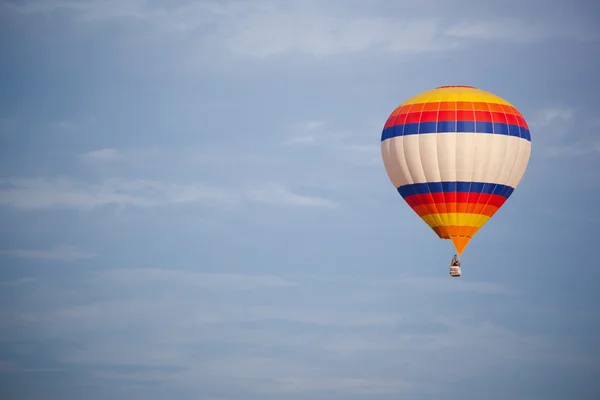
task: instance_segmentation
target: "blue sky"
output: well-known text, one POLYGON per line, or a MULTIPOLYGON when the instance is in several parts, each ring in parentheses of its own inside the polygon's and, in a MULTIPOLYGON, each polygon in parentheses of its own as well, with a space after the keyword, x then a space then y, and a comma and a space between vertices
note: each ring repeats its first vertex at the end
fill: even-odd
POLYGON ((34 0, 0 2, 1 92, 0 105, 0 397, 10 399, 191 399, 195 400, 344 399, 596 399, 600 388, 600 317, 598 241, 600 178, 600 122, 597 72, 600 68, 598 15, 600 6, 590 1, 340 1, 104 1, 34 0), (450 242, 440 240, 407 206, 388 181, 379 153, 381 129, 391 111, 405 99, 438 85, 469 84, 507 98, 525 115, 532 132, 532 154, 526 175, 512 197, 470 243, 463 256, 463 278, 451 280, 447 265, 454 252, 450 242))

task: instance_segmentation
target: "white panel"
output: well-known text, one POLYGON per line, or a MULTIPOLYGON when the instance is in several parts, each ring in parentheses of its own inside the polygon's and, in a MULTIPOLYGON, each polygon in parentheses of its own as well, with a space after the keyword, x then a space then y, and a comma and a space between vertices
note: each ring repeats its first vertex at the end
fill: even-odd
POLYGON ((437 144, 438 158, 441 181, 452 182, 457 181, 457 155, 456 151, 457 147, 457 134, 439 134, 438 137, 437 144))
POLYGON ((520 178, 523 162, 526 155, 527 147, 524 140, 519 144, 515 157, 515 163, 513 168, 510 172, 507 182, 508 185, 514 188, 514 182, 518 181, 520 178))
MULTIPOLYGON (((419 134, 409 135, 403 136, 404 148, 404 154, 408 167, 408 171, 410 175, 415 183, 422 183, 427 182, 423 164, 421 159, 420 142, 419 134)), ((434 136, 437 134, 432 134, 429 136, 434 136)))
MULTIPOLYGON (((514 170, 514 162, 517 156, 517 153, 507 154, 508 143, 511 142, 510 137, 506 135, 494 134, 490 134, 490 139, 488 151, 486 157, 485 163, 483 168, 484 172, 479 182, 492 182, 496 183, 501 181, 500 177, 503 169, 510 171, 514 170)), ((517 143, 516 149, 518 149, 518 145, 517 143)), ((506 178, 503 182, 507 182, 506 178)))
MULTIPOLYGON (((502 147, 506 147, 503 151, 504 155, 499 166, 500 172, 496 179, 499 182, 510 182, 510 177, 514 170, 519 167, 519 149, 524 146, 526 141, 522 140, 502 140, 502 147)), ((497 162, 498 156, 495 162, 497 162)))
POLYGON ((509 179, 509 185, 515 188, 517 187, 525 173, 529 160, 531 152, 531 142, 521 139, 522 144, 519 149, 517 157, 517 163, 514 170, 509 179))
POLYGON ((437 182, 441 181, 438 150, 438 140, 441 135, 433 134, 425 134, 421 135, 413 135, 419 138, 419 142, 418 145, 422 164, 422 168, 427 182, 437 182))
POLYGON ((389 178, 395 188, 408 184, 414 183, 408 172, 408 167, 404 155, 403 136, 398 136, 386 140, 381 143, 382 158, 389 178))
POLYGON ((473 164, 474 172, 471 181, 476 182, 486 182, 486 178, 489 170, 488 165, 492 152, 494 139, 492 134, 474 134, 472 138, 474 142, 474 158, 473 164))
POLYGON ((524 157, 524 161, 520 177, 515 183, 515 188, 519 184, 526 171, 530 159, 531 153, 531 142, 527 142, 527 147, 526 156, 524 157))
POLYGON ((529 159, 531 143, 521 138, 505 135, 495 135, 484 133, 441 133, 437 134, 409 135, 391 138, 381 143, 382 155, 388 175, 395 187, 413 183, 448 181, 472 181, 507 184, 515 188, 524 173, 529 159))
POLYGON ((468 182, 472 180, 474 172, 473 167, 475 144, 476 138, 474 133, 448 133, 444 135, 451 135, 456 136, 456 164, 457 168, 456 175, 456 181, 464 181, 468 182))

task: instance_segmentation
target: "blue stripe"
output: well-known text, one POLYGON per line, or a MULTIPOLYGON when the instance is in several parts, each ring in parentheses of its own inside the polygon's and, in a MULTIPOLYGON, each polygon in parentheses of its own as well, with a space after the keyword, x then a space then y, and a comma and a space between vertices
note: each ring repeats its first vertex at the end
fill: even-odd
POLYGON ((381 137, 381 141, 394 137, 417 134, 444 133, 453 133, 457 132, 472 133, 481 133, 498 134, 519 137, 531 141, 530 130, 517 125, 501 123, 466 121, 439 121, 437 122, 427 122, 404 124, 392 126, 384 129, 381 137))
POLYGON ((515 189, 506 185, 481 182, 465 182, 461 181, 455 182, 447 181, 445 182, 433 182, 410 184, 401 186, 397 189, 401 196, 404 198, 411 195, 447 192, 455 192, 472 193, 500 195, 508 199, 515 189))

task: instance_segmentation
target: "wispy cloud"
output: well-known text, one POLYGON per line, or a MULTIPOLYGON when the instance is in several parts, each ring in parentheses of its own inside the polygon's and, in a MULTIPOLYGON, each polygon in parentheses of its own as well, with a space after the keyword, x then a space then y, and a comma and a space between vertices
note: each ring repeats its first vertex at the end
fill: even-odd
POLYGON ((317 146, 320 153, 312 153, 314 157, 325 163, 337 162, 340 167, 350 165, 362 167, 366 166, 381 165, 380 147, 377 140, 375 144, 364 144, 365 131, 377 132, 381 127, 365 124, 344 130, 331 128, 331 124, 325 121, 316 120, 295 124, 290 130, 293 134, 282 143, 287 146, 294 146, 300 148, 306 148, 308 152, 313 151, 317 146))
POLYGON ((4 6, 12 8, 26 14, 38 14, 36 13, 48 14, 55 11, 66 10, 78 13, 79 16, 87 20, 104 20, 125 17, 129 17, 143 19, 159 15, 159 12, 152 12, 144 0, 128 0, 118 1, 110 0, 106 1, 98 0, 92 0, 84 2, 80 2, 76 0, 61 0, 39 1, 34 0, 25 2, 11 3, 5 3, 4 6))
POLYGON ((310 135, 305 135, 303 136, 296 136, 289 139, 284 142, 284 144, 289 145, 313 145, 317 144, 318 140, 317 137, 310 135))
POLYGON ((262 391, 264 392, 282 394, 293 394, 306 392, 325 391, 332 391, 339 394, 362 395, 372 395, 395 394, 403 392, 412 386, 409 382, 398 379, 367 379, 345 378, 332 378, 326 379, 312 378, 299 378, 291 377, 278 380, 264 387, 262 391))
POLYGON ((50 121, 47 125, 50 130, 57 130, 55 131, 71 134, 80 134, 85 131, 89 129, 95 125, 97 121, 96 117, 92 115, 76 115, 69 118, 61 119, 50 121))
POLYGON ((147 284, 151 282, 159 282, 167 284, 177 284, 198 287, 211 290, 254 290, 271 287, 274 288, 295 286, 296 282, 282 277, 271 275, 256 275, 232 273, 211 273, 169 269, 153 268, 121 269, 103 271, 98 273, 98 277, 116 282, 125 282, 129 285, 134 284, 147 284))
POLYGON ((455 25, 448 25, 428 10, 425 4, 422 8, 410 7, 409 13, 398 16, 351 13, 344 2, 326 4, 308 1, 300 2, 255 1, 237 2, 189 2, 163 6, 136 0, 124 1, 100 1, 94 0, 83 2, 61 0, 20 2, 9 5, 13 9, 25 14, 42 13, 48 15, 57 10, 70 10, 78 18, 88 23, 98 22, 136 20, 136 26, 143 26, 146 33, 174 38, 188 37, 200 31, 206 32, 204 36, 196 37, 195 48, 202 45, 206 49, 225 49, 237 55, 265 58, 291 52, 308 55, 318 58, 329 56, 361 52, 373 49, 394 53, 448 52, 466 44, 464 39, 501 40, 532 43, 559 37, 567 37, 582 40, 598 40, 598 32, 592 26, 564 23, 559 26, 551 20, 542 20, 531 24, 532 19, 502 18, 491 18, 475 24, 467 18, 463 21, 456 19, 455 25))
POLYGON ((259 306, 253 307, 248 310, 250 316, 259 320, 273 320, 297 322, 307 324, 327 326, 370 327, 375 326, 379 327, 396 325, 403 320, 403 316, 391 313, 377 312, 371 310, 367 312, 352 310, 341 310, 322 308, 318 310, 310 309, 306 307, 297 307, 289 306, 284 308, 273 306, 259 306))
POLYGON ((388 51, 402 53, 415 53, 448 50, 449 46, 444 40, 438 37, 439 27, 435 21, 421 18, 406 20, 378 17, 342 17, 331 11, 326 13, 321 10, 303 8, 294 10, 284 9, 269 9, 252 12, 242 19, 226 23, 222 33, 226 46, 234 53, 259 57, 266 57, 292 51, 319 57, 364 51, 374 46, 380 46, 388 51))
POLYGON ((574 110, 572 108, 556 106, 542 109, 536 112, 532 117, 528 124, 532 129, 540 131, 543 130, 545 135, 539 139, 543 139, 550 135, 553 139, 569 135, 570 132, 565 129, 573 121, 575 114, 574 110))
POLYGON ((22 373, 27 372, 31 372, 35 373, 40 372, 48 372, 61 371, 57 368, 29 368, 20 366, 10 361, 0 361, 0 372, 8 372, 12 373, 17 372, 22 373))
POLYGON ((550 107, 539 111, 534 115, 529 124, 535 141, 540 150, 540 154, 546 158, 567 158, 595 154, 600 154, 600 141, 597 140, 594 135, 586 135, 586 131, 595 132, 597 121, 587 118, 578 118, 577 113, 572 108, 562 107, 550 107))
POLYGON ((140 24, 146 24, 163 34, 167 31, 172 34, 191 33, 201 26, 210 24, 215 27, 211 35, 205 38, 204 45, 220 45, 237 54, 264 57, 294 51, 319 57, 329 55, 360 51, 379 45, 393 52, 418 52, 447 49, 446 45, 436 38, 438 28, 434 20, 421 18, 401 20, 394 18, 357 16, 345 17, 340 16, 336 7, 323 7, 314 2, 304 2, 300 3, 268 1, 228 2, 192 2, 169 7, 155 7, 148 3, 139 1, 89 1, 84 3, 64 0, 13 3, 12 8, 26 14, 39 13, 49 14, 59 9, 72 11, 80 18, 88 22, 100 22, 119 19, 134 19, 140 24))
POLYGON ((17 127, 18 126, 17 121, 15 118, 5 117, 0 117, 0 138, 6 137, 7 136, 13 132, 14 132, 17 127))
POLYGON ((0 191, 0 205, 4 205, 27 210, 57 207, 91 208, 109 205, 150 207, 166 204, 186 204, 197 203, 214 206, 229 205, 243 201, 253 201, 266 204, 286 206, 315 207, 335 207, 335 202, 316 196, 300 195, 279 184, 272 184, 259 188, 250 188, 245 191, 235 190, 198 183, 169 183, 152 180, 132 180, 110 179, 96 184, 80 182, 65 178, 48 179, 40 178, 38 179, 11 179, 3 181, 5 188, 0 191))
POLYGON ((243 19, 229 19, 225 20, 219 33, 231 51, 238 54, 266 57, 291 51, 307 54, 318 57, 360 52, 373 48, 393 53, 413 53, 446 52, 468 44, 463 39, 497 40, 502 39, 512 42, 538 42, 558 37, 569 37, 584 40, 598 40, 598 32, 588 27, 566 25, 564 29, 556 29, 556 24, 551 21, 543 21, 537 24, 525 24, 523 20, 514 18, 492 19, 473 25, 472 21, 458 21, 456 25, 446 25, 436 18, 414 14, 409 17, 360 15, 349 16, 340 14, 333 6, 329 8, 307 5, 302 7, 270 7, 252 8, 245 14, 243 19))
POLYGON ((92 258, 97 257, 97 254, 85 252, 69 246, 61 246, 63 247, 58 247, 48 250, 38 250, 16 249, 0 250, 0 254, 6 255, 19 258, 43 260, 73 261, 92 258))
POLYGON ((292 146, 307 146, 324 145, 329 144, 344 135, 329 128, 327 123, 317 119, 294 124, 290 129, 292 135, 282 143, 285 145, 292 146))
POLYGON ((542 148, 542 155, 548 158, 568 158, 581 156, 595 154, 600 154, 600 141, 593 143, 584 143, 581 141, 576 141, 567 145, 547 145, 542 148))
POLYGON ((92 376, 99 379, 113 381, 149 382, 156 383, 156 382, 177 380, 181 374, 180 370, 168 371, 155 370, 151 368, 145 368, 141 371, 124 372, 120 371, 121 372, 102 370, 92 372, 92 376))
POLYGON ((410 287, 416 290, 422 291, 445 292, 471 292, 481 294, 518 294, 519 292, 513 288, 489 282, 467 281, 458 281, 445 278, 406 278, 396 282, 388 280, 388 284, 404 286, 410 287))
POLYGON ((490 40, 517 43, 534 43, 555 38, 567 38, 585 41, 597 41, 599 38, 598 31, 591 28, 591 26, 567 24, 557 25, 553 20, 541 18, 530 20, 526 23, 521 19, 513 17, 511 18, 492 18, 486 21, 481 21, 474 23, 471 21, 465 21, 456 26, 449 28, 444 32, 449 36, 462 39, 469 39, 490 40))
MULTIPOLYGON (((293 280, 282 276, 199 272, 150 268, 95 271, 91 280, 100 288, 109 288, 109 300, 60 307, 27 315, 2 312, 4 324, 13 325, 18 317, 19 332, 26 331, 29 337, 62 337, 82 344, 62 350, 57 359, 63 365, 85 365, 95 378, 114 381, 169 383, 178 387, 203 388, 209 383, 220 388, 232 385, 248 394, 272 394, 287 395, 318 392, 368 396, 403 393, 409 390, 424 390, 423 376, 440 375, 444 383, 494 367, 499 362, 517 365, 521 363, 568 362, 572 365, 593 365, 593 358, 556 351, 556 340, 546 335, 513 330, 499 324, 477 321, 465 310, 449 315, 439 312, 428 313, 412 303, 399 310, 382 310, 381 304, 352 303, 350 307, 340 308, 328 297, 313 303, 304 298, 295 299, 297 290, 307 283, 299 277, 293 280), (355 370, 367 362, 378 367, 373 370, 355 370), (277 291, 277 302, 264 300, 275 298, 263 297, 272 290, 277 291), (454 369, 457 357, 461 359, 460 372, 454 369), (89 340, 90 335, 97 335, 103 340, 89 340), (244 290, 242 297, 236 297, 234 291, 244 290), (243 352, 227 350, 244 348, 243 352), (211 352, 202 351, 210 345, 211 352)), ((434 280, 402 280, 404 287, 449 290, 434 280)), ((477 294, 503 292, 497 287, 475 283, 477 294)), ((362 290, 372 292, 373 281, 356 279, 362 290)))
POLYGON ((340 146, 337 153, 339 158, 344 162, 358 166, 382 166, 381 152, 380 145, 376 144, 350 144, 340 146))
POLYGON ((268 204, 284 206, 301 206, 316 207, 337 208, 338 204, 336 202, 317 196, 309 196, 299 195, 291 192, 284 187, 279 185, 270 185, 270 186, 260 189, 252 191, 252 197, 257 201, 268 204))
POLYGON ((118 149, 111 148, 104 148, 106 149, 101 149, 88 152, 83 154, 82 158, 87 161, 96 161, 100 162, 107 161, 111 161, 119 159, 122 156, 118 149))
POLYGON ((4 281, 0 281, 0 286, 7 287, 11 287, 20 286, 26 284, 31 283, 35 281, 35 279, 30 277, 23 277, 25 278, 21 278, 12 280, 4 281))

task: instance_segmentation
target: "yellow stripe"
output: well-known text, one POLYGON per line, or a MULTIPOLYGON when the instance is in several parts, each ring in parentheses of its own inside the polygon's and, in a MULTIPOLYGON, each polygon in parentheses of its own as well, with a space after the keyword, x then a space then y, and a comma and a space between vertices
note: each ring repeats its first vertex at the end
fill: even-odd
POLYGON ((481 102, 494 103, 512 106, 512 104, 498 96, 480 89, 468 88, 442 88, 426 91, 417 95, 402 103, 402 105, 406 105, 431 102, 452 101, 481 102))
POLYGON ((453 226, 470 226, 480 228, 491 218, 485 215, 469 213, 442 213, 438 214, 430 214, 420 217, 432 228, 446 225, 440 221, 451 221, 453 226))

